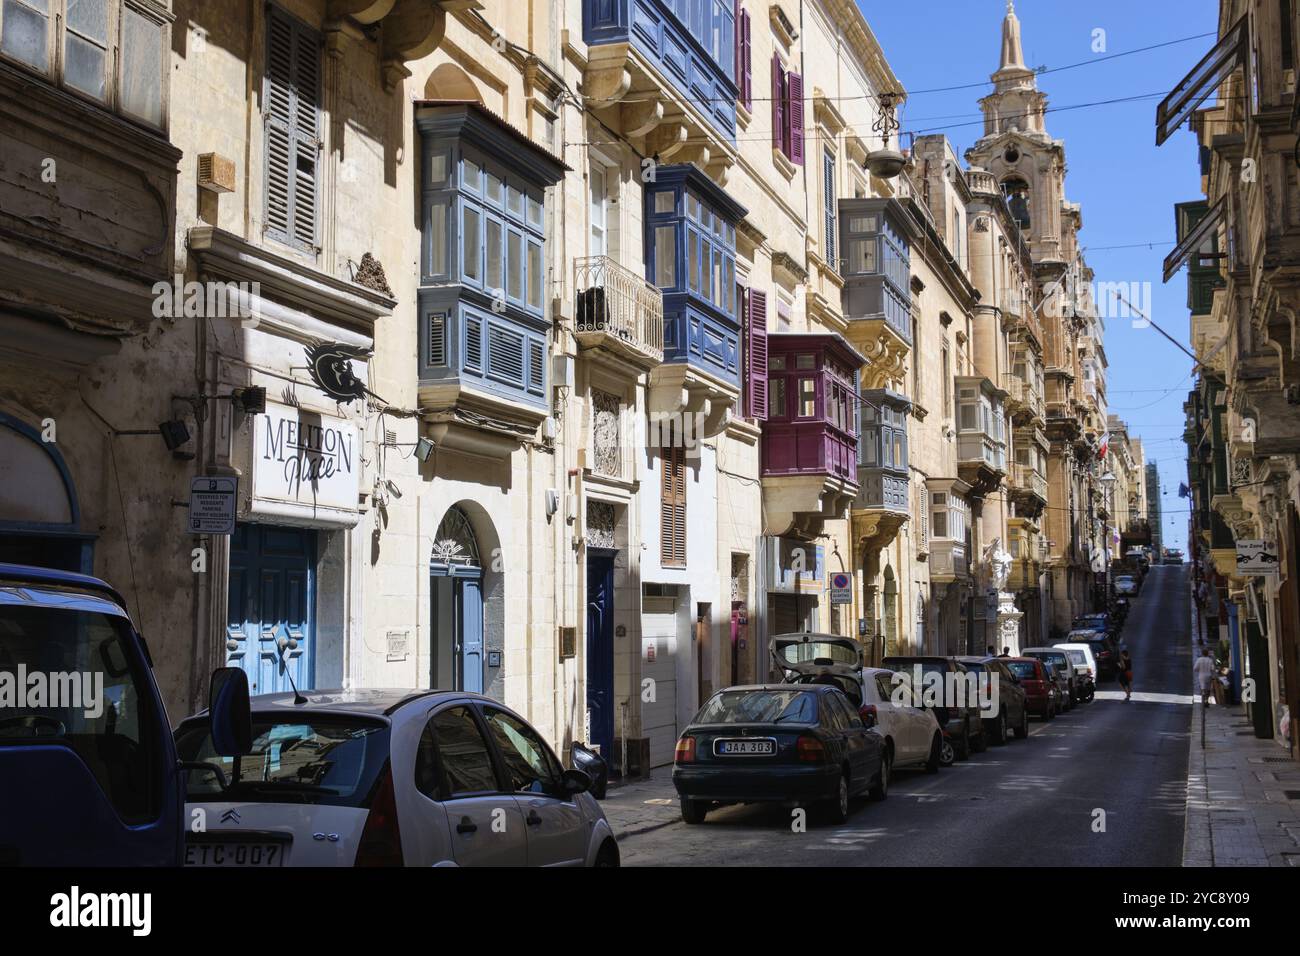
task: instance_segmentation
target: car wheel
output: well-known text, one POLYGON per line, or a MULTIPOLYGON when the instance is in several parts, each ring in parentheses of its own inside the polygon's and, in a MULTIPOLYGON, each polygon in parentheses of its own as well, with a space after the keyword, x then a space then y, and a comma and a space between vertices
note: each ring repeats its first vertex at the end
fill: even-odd
POLYGON ((680 802, 681 815, 683 820, 686 824, 699 824, 704 822, 708 811, 708 805, 702 801, 682 798, 680 802))
POLYGON ((608 839, 602 844, 595 861, 594 866, 598 868, 607 867, 620 867, 620 861, 619 853, 615 841, 608 839))
POLYGON ((1057 713, 1055 703, 1050 703, 1045 716, 1045 720, 1050 721, 1054 719, 1057 713))
POLYGON ((939 762, 942 767, 950 767, 955 763, 956 757, 955 749, 951 741, 951 739, 940 734, 939 738, 941 742, 940 747, 940 755, 939 762))
POLYGON ((1019 725, 1015 731, 1016 738, 1025 739, 1029 736, 1029 714, 1027 708, 1022 708, 1022 717, 1019 725))
POLYGON ((972 751, 971 737, 969 721, 968 719, 962 731, 960 742, 954 744, 957 759, 965 761, 970 759, 972 751))
POLYGON ((827 822, 836 825, 845 823, 848 818, 850 799, 849 778, 847 772, 840 776, 837 794, 835 798, 826 802, 824 806, 823 815, 827 822))
POLYGON ((869 791, 870 799, 877 802, 887 799, 891 772, 892 760, 889 753, 883 753, 881 759, 879 775, 876 784, 871 787, 869 791))
POLYGON ((995 743, 1001 745, 1005 745, 1009 740, 1009 735, 1006 715, 1004 711, 999 714, 998 727, 995 743))
POLYGON ((928 760, 925 765, 926 772, 932 774, 937 772, 942 762, 943 741, 941 733, 936 732, 933 737, 928 760))

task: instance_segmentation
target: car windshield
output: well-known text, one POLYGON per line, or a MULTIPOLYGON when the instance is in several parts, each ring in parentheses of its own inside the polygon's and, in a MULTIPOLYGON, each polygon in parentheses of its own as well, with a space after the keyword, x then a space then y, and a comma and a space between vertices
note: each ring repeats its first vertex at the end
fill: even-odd
POLYGON ((37 604, 34 589, 0 586, 0 743, 0 747, 64 745, 80 756, 124 821, 132 824, 156 818, 158 789, 147 784, 161 773, 149 736, 156 713, 139 658, 128 650, 134 640, 128 622, 118 615, 37 604))
POLYGON ((1075 665, 1088 665, 1087 657, 1084 651, 1080 649, 1065 649, 1064 653, 1075 665))
POLYGON ((693 722, 699 724, 780 723, 816 724, 817 707, 815 693, 793 690, 729 690, 718 693, 705 704, 693 722))
POLYGON ((856 666, 859 662, 858 652, 854 648, 827 641, 809 640, 805 642, 791 643, 780 648, 778 653, 785 662, 792 664, 809 664, 819 661, 827 661, 839 665, 856 666))
POLYGON ((1033 662, 1023 661, 1010 661, 1006 664, 1016 676, 1022 680, 1032 680, 1036 679, 1036 670, 1033 662))
POLYGON ((251 752, 237 759, 216 755, 206 720, 185 723, 176 734, 180 760, 209 763, 220 767, 230 784, 224 790, 213 771, 188 770, 187 796, 191 802, 230 801, 305 803, 357 807, 364 806, 376 780, 389 755, 389 725, 377 719, 351 715, 294 715, 286 720, 266 713, 253 713, 253 744, 251 752))

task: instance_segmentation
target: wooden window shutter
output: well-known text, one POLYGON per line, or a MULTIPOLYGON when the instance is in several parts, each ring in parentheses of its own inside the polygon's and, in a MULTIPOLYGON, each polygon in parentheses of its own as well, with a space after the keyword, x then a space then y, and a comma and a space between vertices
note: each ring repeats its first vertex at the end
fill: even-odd
POLYGON ((837 204, 835 174, 835 156, 827 151, 824 155, 824 196, 825 252, 826 260, 833 270, 838 272, 836 231, 837 223, 837 204))
POLYGON ((755 419, 764 420, 768 417, 768 346, 766 292, 750 288, 748 296, 748 314, 746 318, 748 380, 747 387, 748 401, 747 416, 755 419))
POLYGON ((785 74, 779 55, 774 54, 772 60, 772 115, 773 147, 784 152, 788 152, 785 136, 786 130, 784 119, 784 103, 786 92, 785 74))
POLYGON ((319 127, 320 44, 318 35, 275 7, 268 7, 267 58, 264 87, 266 196, 266 231, 275 238, 313 253, 316 249, 318 170, 321 142, 319 127))
POLYGON ((737 63, 737 83, 739 90, 739 98, 747 110, 752 110, 752 29, 750 15, 748 9, 739 9, 737 17, 737 40, 738 44, 737 63))
POLYGON ((685 567, 687 562, 686 555, 686 465, 684 444, 674 439, 671 445, 661 449, 661 562, 663 566, 685 567))
POLYGON ((788 102, 786 110, 788 130, 787 142, 788 146, 787 154, 793 163, 801 166, 804 161, 804 112, 802 75, 791 72, 786 79, 788 102))

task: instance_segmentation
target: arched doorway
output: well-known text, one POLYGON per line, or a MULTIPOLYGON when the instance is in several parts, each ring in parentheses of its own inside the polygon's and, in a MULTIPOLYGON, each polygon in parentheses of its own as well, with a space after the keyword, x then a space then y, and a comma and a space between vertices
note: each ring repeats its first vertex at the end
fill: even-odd
POLYGON ((446 511, 435 536, 430 566, 430 600, 432 644, 430 658, 430 687, 483 693, 484 689, 484 628, 483 569, 477 539, 467 515, 458 505, 446 511))
POLYGON ((883 597, 884 635, 885 656, 891 656, 899 653, 898 589, 896 579, 892 567, 887 565, 884 571, 883 597))
POLYGON ((32 565, 85 573, 93 572, 92 547, 95 536, 83 533, 77 495, 70 473, 55 443, 43 440, 40 431, 20 420, 0 413, 0 562, 32 565))

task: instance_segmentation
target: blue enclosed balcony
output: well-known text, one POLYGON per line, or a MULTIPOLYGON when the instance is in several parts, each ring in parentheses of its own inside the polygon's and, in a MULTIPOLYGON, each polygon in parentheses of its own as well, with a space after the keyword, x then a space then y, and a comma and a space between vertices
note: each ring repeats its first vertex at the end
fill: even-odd
POLYGON ((566 166, 477 103, 424 101, 417 103, 416 120, 421 137, 421 209, 422 235, 419 291, 419 398, 428 435, 435 443, 482 455, 507 455, 545 419, 549 410, 547 396, 549 320, 546 313, 545 189, 560 181, 566 166))
POLYGON ((645 155, 658 155, 662 161, 694 161, 722 179, 736 158, 736 29, 734 0, 583 0, 583 37, 588 49, 581 90, 591 108, 602 111, 602 120, 630 139, 644 138, 645 155))
POLYGON ((741 328, 736 291, 735 262, 735 226, 747 211, 693 164, 659 167, 654 182, 645 184, 645 238, 647 278, 663 295, 663 363, 651 374, 651 405, 654 412, 704 412, 709 433, 721 427, 740 392, 740 358, 741 328))

